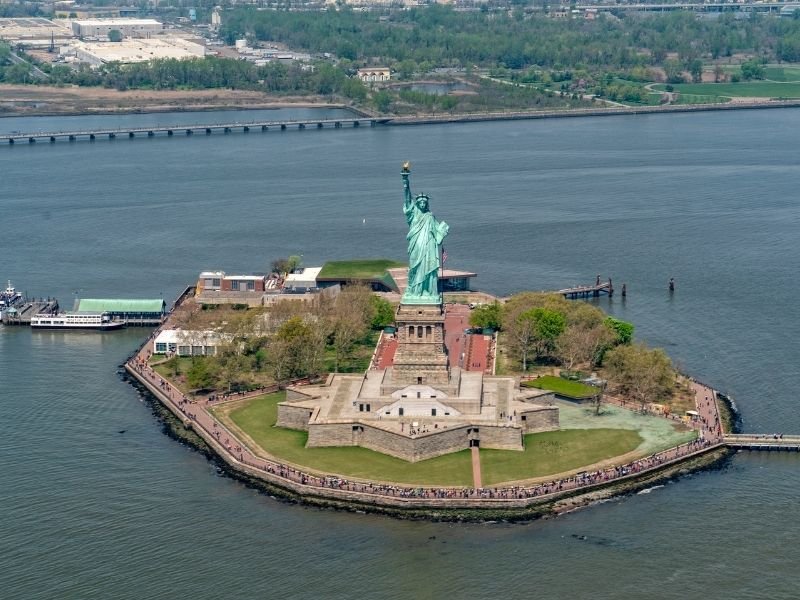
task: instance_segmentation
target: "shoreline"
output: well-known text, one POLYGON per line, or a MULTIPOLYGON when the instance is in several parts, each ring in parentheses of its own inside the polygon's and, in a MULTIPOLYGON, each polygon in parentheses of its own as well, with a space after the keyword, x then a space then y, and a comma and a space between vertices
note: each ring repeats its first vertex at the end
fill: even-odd
POLYGON ((171 90, 134 90, 120 91, 103 88, 70 86, 65 87, 0 84, 0 119, 7 118, 142 114, 231 111, 274 110, 289 108, 330 108, 347 110, 361 117, 373 119, 382 125, 412 125, 554 118, 650 114, 663 114, 800 107, 800 99, 744 99, 722 104, 615 106, 546 110, 511 110, 475 113, 398 115, 378 114, 366 107, 360 107, 318 96, 274 96, 262 91, 225 89, 171 90))
POLYGON ((734 452, 721 444, 704 446, 687 454, 612 479, 597 481, 574 488, 560 489, 537 496, 519 496, 497 497, 480 495, 476 497, 412 497, 312 485, 292 479, 290 475, 257 468, 224 446, 219 438, 215 438, 193 417, 169 398, 130 363, 139 354, 139 350, 124 364, 123 378, 137 389, 168 435, 200 452, 215 464, 220 471, 250 487, 286 502, 347 511, 379 514, 399 519, 468 522, 484 522, 491 521, 520 522, 552 517, 637 492, 690 473, 718 466, 734 452))

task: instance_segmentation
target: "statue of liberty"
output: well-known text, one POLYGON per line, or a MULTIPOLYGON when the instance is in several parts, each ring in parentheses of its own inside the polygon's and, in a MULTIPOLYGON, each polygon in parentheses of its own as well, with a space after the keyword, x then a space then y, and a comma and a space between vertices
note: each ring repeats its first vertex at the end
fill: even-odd
POLYGON ((440 260, 440 247, 449 230, 449 226, 444 222, 438 222, 430 212, 428 195, 420 194, 412 199, 409 181, 410 163, 404 162, 402 172, 405 199, 403 208, 409 228, 407 236, 409 261, 408 284, 402 299, 403 304, 441 304, 441 297, 438 287, 440 260))

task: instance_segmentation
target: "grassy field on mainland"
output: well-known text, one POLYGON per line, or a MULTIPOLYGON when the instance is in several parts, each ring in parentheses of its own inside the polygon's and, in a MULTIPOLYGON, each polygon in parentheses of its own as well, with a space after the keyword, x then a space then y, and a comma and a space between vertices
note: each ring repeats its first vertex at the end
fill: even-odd
MULTIPOLYGON (((722 83, 672 84, 673 91, 685 94, 704 96, 729 97, 788 98, 800 98, 800 82, 796 81, 784 83, 764 80, 735 83, 722 83)), ((657 91, 665 91, 665 84, 651 86, 657 91)))
POLYGON ((535 379, 527 381, 522 383, 523 387, 528 387, 552 391, 561 396, 573 399, 584 399, 593 397, 600 391, 598 388, 580 383, 581 382, 567 380, 556 376, 545 375, 535 379))
POLYGON ((525 435, 525 452, 480 449, 482 481, 485 486, 526 478, 543 477, 576 469, 629 452, 637 448, 642 441, 642 437, 635 430, 615 429, 573 429, 525 435))
MULTIPOLYGON (((222 406, 213 411, 224 420, 226 412, 229 420, 246 434, 267 453, 280 460, 284 460, 314 470, 349 477, 394 482, 407 485, 472 486, 471 452, 467 450, 415 463, 411 463, 360 447, 305 448, 307 432, 274 427, 277 415, 277 404, 285 398, 284 392, 261 396, 228 412, 222 406)), ((634 430, 597 428, 592 429, 568 430, 526 435, 524 451, 480 450, 483 485, 495 485, 501 482, 543 477, 574 469, 629 452, 637 448, 643 438, 634 430)))

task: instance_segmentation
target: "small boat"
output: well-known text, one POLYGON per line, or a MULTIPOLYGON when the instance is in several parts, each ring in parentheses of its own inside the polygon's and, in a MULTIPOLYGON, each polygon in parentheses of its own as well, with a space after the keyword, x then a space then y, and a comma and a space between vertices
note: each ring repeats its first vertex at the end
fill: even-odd
POLYGON ((75 312, 66 312, 62 313, 50 314, 44 313, 31 316, 30 327, 37 329, 68 329, 113 330, 122 328, 126 325, 124 321, 113 321, 109 313, 75 312))

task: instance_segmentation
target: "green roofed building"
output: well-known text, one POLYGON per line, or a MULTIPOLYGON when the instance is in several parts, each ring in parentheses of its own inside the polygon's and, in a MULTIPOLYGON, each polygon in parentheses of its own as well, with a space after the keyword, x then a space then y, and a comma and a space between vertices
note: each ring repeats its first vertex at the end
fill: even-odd
POLYGON ((80 299, 76 301, 75 312, 107 313, 115 320, 123 320, 131 324, 146 324, 161 323, 166 312, 166 304, 162 298, 157 299, 80 299))
POLYGON ((318 287, 327 287, 338 284, 345 285, 349 283, 359 283, 369 285, 374 291, 399 291, 397 284, 388 272, 389 268, 405 267, 404 263, 386 259, 361 259, 359 260, 333 261, 326 262, 316 279, 318 287))

